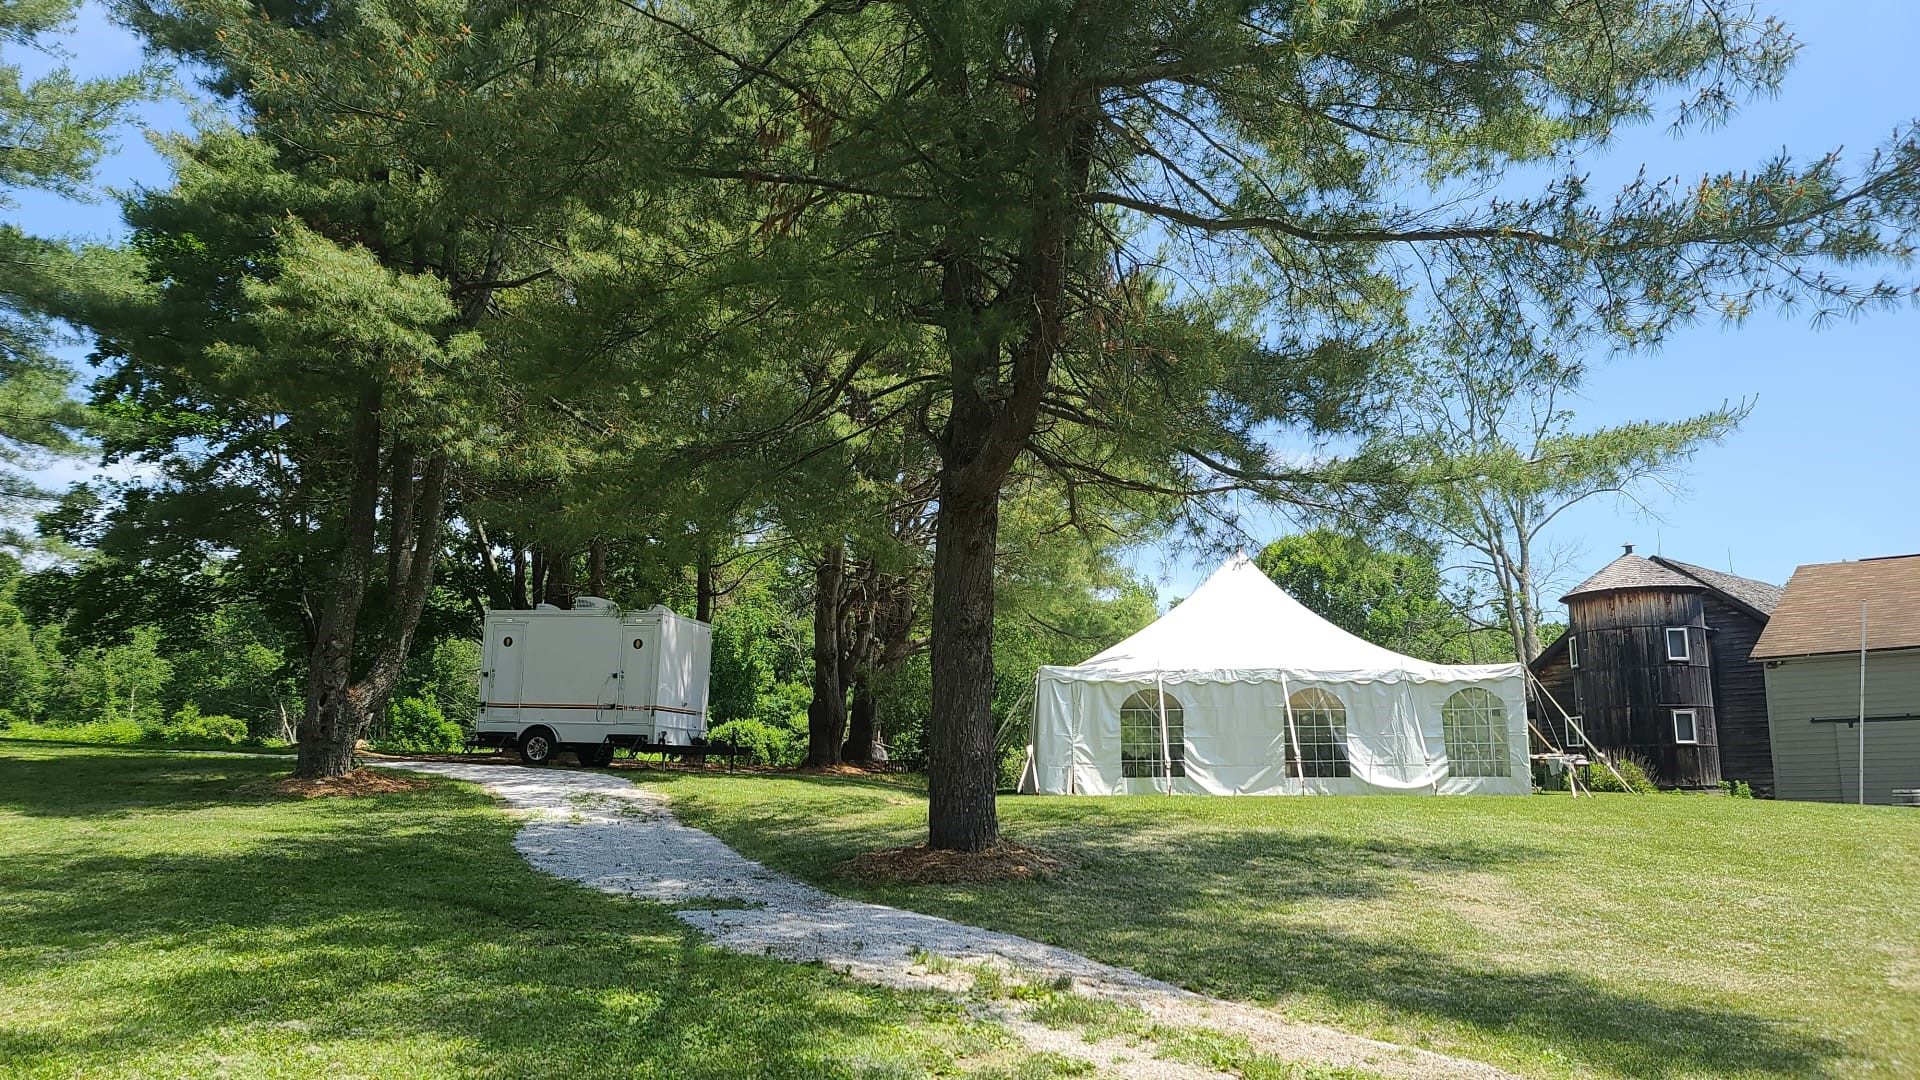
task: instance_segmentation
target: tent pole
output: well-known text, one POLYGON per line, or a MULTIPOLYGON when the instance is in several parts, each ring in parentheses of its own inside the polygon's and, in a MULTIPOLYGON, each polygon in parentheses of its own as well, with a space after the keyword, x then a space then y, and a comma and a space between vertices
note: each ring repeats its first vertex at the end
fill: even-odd
POLYGON ((1293 715, 1291 709, 1291 700, 1290 685, 1286 675, 1282 672, 1283 698, 1283 709, 1286 721, 1287 733, 1287 747, 1283 747, 1283 773, 1284 775, 1289 749, 1293 757, 1295 777, 1304 780, 1304 769, 1293 715))
POLYGON ((1073 684, 1073 706, 1069 711, 1069 727, 1067 744, 1067 795, 1077 795, 1078 749, 1081 713, 1085 704, 1084 683, 1077 681, 1073 684))
POLYGON ((1156 670, 1156 683, 1162 757, 1163 778, 1165 782, 1165 793, 1171 795, 1172 785, 1169 730, 1166 712, 1166 699, 1162 672, 1156 670))

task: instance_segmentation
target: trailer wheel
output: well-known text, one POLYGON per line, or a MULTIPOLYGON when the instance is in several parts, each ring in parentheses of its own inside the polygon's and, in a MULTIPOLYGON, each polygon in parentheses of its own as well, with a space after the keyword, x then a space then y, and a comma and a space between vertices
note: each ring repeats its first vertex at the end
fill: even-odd
POLYGON ((614 760, 615 750, 610 740, 596 744, 580 745, 575 748, 576 757, 582 766, 595 767, 603 767, 610 766, 614 760))
POLYGON ((522 734, 519 744, 519 752, 523 763, 530 765, 545 765, 551 762, 557 749, 553 734, 545 728, 535 727, 522 734))

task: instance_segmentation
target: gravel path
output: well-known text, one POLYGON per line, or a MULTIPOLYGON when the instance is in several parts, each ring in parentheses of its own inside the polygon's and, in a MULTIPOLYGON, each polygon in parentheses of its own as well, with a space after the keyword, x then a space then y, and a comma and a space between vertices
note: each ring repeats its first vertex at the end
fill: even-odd
MULTIPOLYGON (((1364 1070, 1384 1076, 1494 1080, 1511 1075, 1486 1065, 1287 1020, 1278 1012, 1205 997, 1057 947, 928 915, 833 896, 742 857, 715 837, 675 820, 662 796, 613 773, 440 762, 380 761, 379 766, 439 775, 483 785, 530 818, 513 843, 535 868, 600 890, 670 904, 711 902, 726 906, 682 908, 673 913, 724 949, 800 962, 818 962, 864 981, 904 989, 965 990, 972 982, 966 968, 991 965, 1028 982, 1070 978, 1075 993, 1140 1007, 1157 1023, 1232 1033, 1285 1060, 1364 1070)), ((1115 1042, 1091 1042, 1023 1020, 1016 1002, 1003 1002, 987 1011, 1036 1048, 1088 1060, 1105 1074, 1121 1077, 1214 1077, 1222 1074, 1160 1060, 1142 1061, 1139 1048, 1115 1042)))

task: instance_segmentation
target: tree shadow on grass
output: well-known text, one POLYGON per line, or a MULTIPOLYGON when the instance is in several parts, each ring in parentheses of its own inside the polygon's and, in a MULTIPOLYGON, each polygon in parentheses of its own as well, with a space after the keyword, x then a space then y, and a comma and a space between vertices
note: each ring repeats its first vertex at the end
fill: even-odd
POLYGON ((447 784, 405 796, 311 802, 214 798, 220 787, 168 761, 144 775, 136 804, 116 786, 93 783, 91 758, 56 779, 22 775, 22 761, 0 761, 0 803, 34 820, 14 825, 0 877, 7 935, 0 942, 0 1002, 17 993, 16 1008, 0 1010, 0 1059, 31 1074, 137 1074, 163 1065, 172 1072, 414 1075, 425 1072, 513 1077, 858 1075, 863 1058, 920 1075, 991 1044, 992 1035, 932 998, 861 988, 822 969, 724 953, 708 947, 660 906, 604 896, 532 871, 509 846, 517 825, 470 790, 447 784), (93 829, 88 815, 115 820, 110 834, 93 829))
POLYGON ((1524 1059, 1567 1060, 1622 1076, 1821 1076, 1839 1067, 1843 1045, 1771 1018, 1669 992, 1609 984, 1584 972, 1611 960, 1576 954, 1509 956, 1475 919, 1525 918, 1491 900, 1476 910, 1474 890, 1506 872, 1559 854, 1496 835, 1444 840, 1342 835, 1301 826, 1264 828, 1096 804, 1026 808, 1010 822, 1013 838, 1071 855, 1070 869, 1048 880, 944 886, 875 884, 845 875, 840 864, 863 849, 918 839, 919 811, 892 811, 848 825, 845 815, 878 808, 863 792, 833 803, 842 813, 772 799, 719 814, 691 799, 683 807, 691 823, 713 828, 739 849, 842 893, 1028 936, 1211 995, 1251 1001, 1295 1001, 1380 1023, 1401 1036, 1459 1043, 1463 1032, 1508 1045, 1524 1059), (1393 900, 1433 888, 1463 898, 1463 913, 1421 904, 1398 910, 1393 900))
POLYGON ((725 784, 776 781, 832 791, 836 798, 847 791, 870 791, 910 797, 925 797, 925 778, 909 773, 889 773, 865 775, 854 773, 813 773, 784 769, 730 771, 709 766, 706 770, 666 769, 617 769, 618 775, 646 784, 670 785, 684 781, 701 781, 725 784))
POLYGON ((0 754, 0 809, 32 817, 117 818, 150 811, 188 812, 245 801, 274 801, 282 797, 248 789, 239 783, 287 775, 292 764, 288 758, 265 755, 238 757, 147 750, 89 747, 23 756, 13 753, 0 754))

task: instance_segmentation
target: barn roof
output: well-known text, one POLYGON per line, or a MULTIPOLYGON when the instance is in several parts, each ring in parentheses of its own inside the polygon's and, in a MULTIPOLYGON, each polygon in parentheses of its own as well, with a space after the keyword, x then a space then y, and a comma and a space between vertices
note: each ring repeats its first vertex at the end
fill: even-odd
POLYGON ((1754 610, 1762 618, 1770 616, 1780 601, 1783 592, 1782 588, 1765 582, 1686 563, 1656 555, 1652 561, 1700 581, 1710 589, 1754 610))
POLYGON ((1561 597, 1562 602, 1576 596, 1626 589, 1679 589, 1698 590, 1706 587, 1703 582, 1628 551, 1561 597))
POLYGON ((1861 647, 1861 604, 1867 603, 1867 649, 1874 650, 1920 648, 1920 554, 1845 562, 1798 566, 1751 656, 1755 659, 1852 652, 1861 647))

